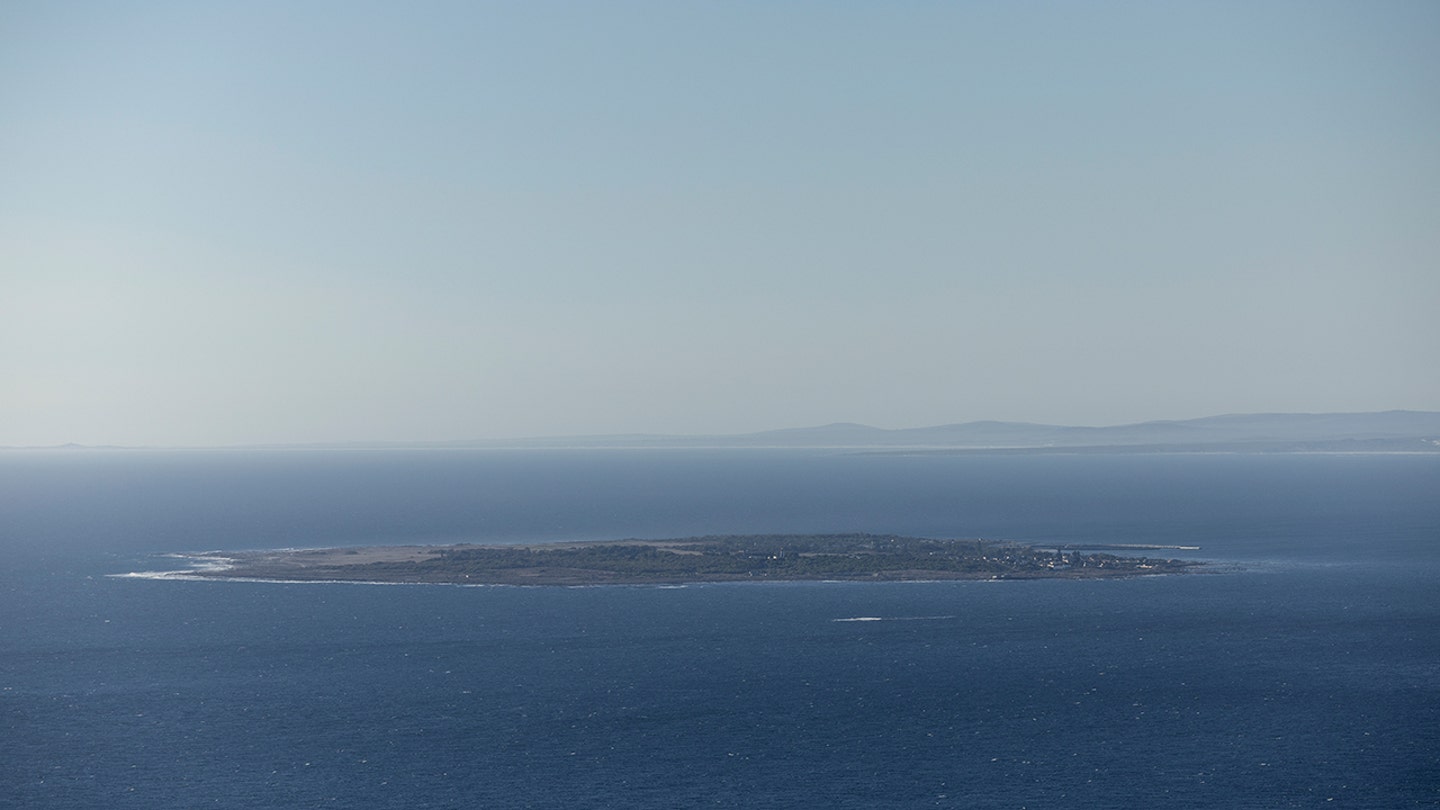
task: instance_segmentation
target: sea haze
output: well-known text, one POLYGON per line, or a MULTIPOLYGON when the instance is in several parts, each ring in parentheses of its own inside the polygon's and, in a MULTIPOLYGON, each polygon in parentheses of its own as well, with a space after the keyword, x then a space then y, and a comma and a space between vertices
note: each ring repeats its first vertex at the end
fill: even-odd
POLYGON ((33 452, 0 454, 0 536, 11 562, 0 575, 0 806, 57 808, 241 806, 434 807, 1228 807, 1435 807, 1440 800, 1440 458, 1433 455, 881 455, 818 451, 430 451, 33 452), (1209 573, 1116 581, 765 584, 664 587, 527 588, 149 581, 106 576, 184 564, 166 554, 235 548, 676 537, 712 533, 831 531, 1048 541, 1199 545, 1209 573))

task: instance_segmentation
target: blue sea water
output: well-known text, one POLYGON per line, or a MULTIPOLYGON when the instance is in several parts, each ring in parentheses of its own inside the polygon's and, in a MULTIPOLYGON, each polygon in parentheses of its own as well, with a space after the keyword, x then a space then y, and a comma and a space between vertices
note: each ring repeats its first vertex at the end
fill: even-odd
POLYGON ((578 808, 1392 808, 1440 806, 1440 458, 1397 455, 954 456, 752 451, 7 452, 0 464, 0 808, 578 808), (163 554, 214 549, 478 541, 493 543, 827 530, 1023 540, 1201 545, 1211 573, 1113 581, 726 584, 671 587, 528 588, 156 581, 106 576, 181 564, 163 554))

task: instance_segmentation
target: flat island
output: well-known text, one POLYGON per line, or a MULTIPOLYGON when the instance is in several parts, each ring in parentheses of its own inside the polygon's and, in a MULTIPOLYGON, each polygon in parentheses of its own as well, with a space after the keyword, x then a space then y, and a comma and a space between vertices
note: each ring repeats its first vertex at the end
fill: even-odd
POLYGON ((221 578, 296 582, 325 581, 491 585, 629 585, 748 581, 798 581, 813 580, 898 581, 977 579, 1101 578, 1180 573, 1202 563, 1167 558, 1118 556, 1104 550, 1144 551, 1193 547, 1134 545, 1081 545, 1037 546, 1005 541, 970 539, 939 539, 867 534, 711 536, 662 540, 628 540, 522 545, 397 546, 206 553, 186 556, 196 565, 193 570, 170 572, 166 578, 221 578))

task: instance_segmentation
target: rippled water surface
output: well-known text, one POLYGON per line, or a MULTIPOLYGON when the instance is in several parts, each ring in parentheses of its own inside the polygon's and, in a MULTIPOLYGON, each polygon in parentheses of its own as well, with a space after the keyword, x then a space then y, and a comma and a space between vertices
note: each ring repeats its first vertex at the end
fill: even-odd
POLYGON ((1425 456, 898 456, 811 452, 230 452, 8 453, 0 457, 0 538, 11 560, 0 577, 0 807, 369 807, 995 807, 1440 807, 1440 458, 1425 456), (856 531, 1042 541, 1197 544, 1213 573, 1129 580, 880 584, 820 583, 552 589, 146 581, 106 576, 165 565, 165 552, 352 544, 605 539, 722 533, 856 531))

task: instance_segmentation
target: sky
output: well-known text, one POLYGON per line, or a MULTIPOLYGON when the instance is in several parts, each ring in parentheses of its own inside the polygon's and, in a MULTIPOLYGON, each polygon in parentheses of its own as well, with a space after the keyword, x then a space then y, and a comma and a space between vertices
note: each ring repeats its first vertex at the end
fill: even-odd
POLYGON ((0 444, 218 445, 273 442, 410 441, 623 433, 725 434, 848 421, 898 429, 988 419, 1096 425, 1241 413, 1440 409, 1440 3, 1420 2, 675 2, 49 2, 13 0, 0 6, 0 444))

